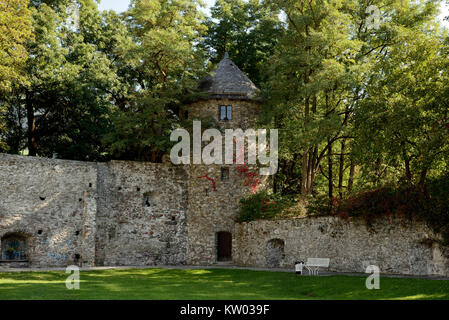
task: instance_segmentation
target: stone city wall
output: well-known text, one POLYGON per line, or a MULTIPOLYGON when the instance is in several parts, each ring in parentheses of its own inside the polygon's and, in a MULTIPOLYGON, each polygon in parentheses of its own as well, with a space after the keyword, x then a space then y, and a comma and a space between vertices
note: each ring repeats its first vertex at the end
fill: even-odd
MULTIPOLYGON (((388 220, 377 223, 369 230, 362 221, 353 219, 348 222, 332 217, 315 217, 268 221, 258 221, 236 224, 239 199, 252 191, 247 178, 238 170, 236 165, 211 165, 174 166, 168 162, 160 164, 122 161, 104 163, 91 163, 0 154, 0 249, 0 267, 8 265, 5 261, 5 245, 12 239, 22 239, 26 253, 24 264, 34 267, 65 266, 74 264, 87 266, 100 265, 209 265, 217 263, 217 233, 228 232, 232 237, 232 263, 241 266, 293 268, 295 261, 306 261, 308 257, 330 258, 330 270, 346 272, 364 272, 367 265, 377 265, 383 273, 449 276, 449 248, 440 246, 435 240, 439 238, 420 222, 388 220), (215 181, 215 191, 211 181, 206 176, 215 181)), ((265 178, 258 187, 263 188, 270 182, 265 178)))
POLYGON ((73 264, 94 265, 95 253, 95 223, 97 188, 96 184, 97 176, 96 164, 70 161, 15 156, 0 154, 0 239, 6 240, 9 236, 16 236, 20 239, 26 239, 26 258, 31 266, 65 266, 73 264))
POLYGON ((189 171, 182 166, 175 166, 168 164, 116 161, 98 165, 99 197, 97 218, 96 265, 133 265, 186 264, 187 240, 186 218, 187 212, 189 171))
POLYGON ((344 272, 365 272, 367 265, 377 265, 382 273, 424 275, 438 275, 449 276, 449 249, 438 244, 434 240, 438 238, 423 223, 397 220, 388 220, 375 224, 373 230, 369 230, 361 220, 352 220, 347 222, 335 217, 320 217, 318 218, 302 218, 286 220, 268 221, 259 221, 237 224, 235 230, 235 241, 238 248, 234 257, 234 263, 241 266, 293 268, 296 261, 306 261, 308 257, 323 258, 330 258, 330 270, 344 272))
MULTIPOLYGON (((239 201, 243 194, 249 192, 249 188, 246 183, 245 179, 236 169, 236 165, 212 165, 208 166, 204 165, 192 165, 190 174, 192 178, 189 187, 189 215, 188 219, 189 257, 189 264, 196 265, 209 265, 217 263, 216 237, 218 232, 228 232, 233 233, 235 222, 237 216, 239 201), (221 179, 221 169, 227 170, 225 179, 221 179), (206 174, 209 179, 205 178, 206 174)), ((235 244, 233 247, 235 251, 235 244)))
POLYGON ((186 264, 187 239, 186 218, 188 187, 188 170, 181 166, 176 167, 166 163, 162 164, 116 161, 108 163, 93 163, 0 154, 0 237, 3 241, 0 254, 0 267, 10 265, 9 256, 4 259, 12 239, 20 241, 22 265, 37 267, 77 265, 91 266, 96 265, 129 265, 186 264))
POLYGON ((232 234, 232 256, 237 255, 238 246, 235 241, 234 230, 239 208, 239 204, 242 197, 267 187, 271 181, 270 176, 260 176, 258 168, 254 166, 234 165, 190 165, 189 197, 188 234, 188 263, 194 265, 211 265, 217 263, 217 237, 219 232, 227 232, 232 234), (250 175, 256 173, 255 177, 250 175))

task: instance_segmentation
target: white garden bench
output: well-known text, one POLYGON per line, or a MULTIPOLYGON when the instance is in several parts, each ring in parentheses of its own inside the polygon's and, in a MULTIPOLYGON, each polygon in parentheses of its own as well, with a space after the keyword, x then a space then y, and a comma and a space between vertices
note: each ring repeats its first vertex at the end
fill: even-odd
POLYGON ((318 271, 320 267, 324 268, 328 268, 330 263, 330 259, 328 258, 308 258, 306 264, 304 265, 310 274, 314 275, 318 275, 318 271))

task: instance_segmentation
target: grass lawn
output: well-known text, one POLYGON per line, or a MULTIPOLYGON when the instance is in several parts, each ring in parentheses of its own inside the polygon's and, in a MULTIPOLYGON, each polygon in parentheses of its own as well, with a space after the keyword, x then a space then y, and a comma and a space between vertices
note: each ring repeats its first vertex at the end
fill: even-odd
POLYGON ((22 272, 0 273, 0 300, 13 299, 120 299, 186 300, 245 299, 251 300, 278 299, 442 299, 449 299, 449 281, 416 279, 380 278, 380 290, 366 290, 365 285, 365 277, 341 276, 310 277, 306 276, 298 276, 293 273, 222 269, 192 270, 155 269, 119 269, 121 270, 80 271, 80 290, 66 290, 65 280, 68 275, 64 271, 44 272, 22 272))

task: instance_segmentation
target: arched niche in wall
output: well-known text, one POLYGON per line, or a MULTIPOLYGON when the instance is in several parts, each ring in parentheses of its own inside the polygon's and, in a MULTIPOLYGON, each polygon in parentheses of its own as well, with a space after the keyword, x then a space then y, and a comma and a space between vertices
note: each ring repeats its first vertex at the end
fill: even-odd
POLYGON ((11 232, 13 233, 8 233, 1 237, 1 252, 0 256, 2 261, 28 261, 29 257, 29 242, 30 238, 27 234, 20 232, 11 232))
POLYGON ((266 247, 266 261, 267 267, 274 268, 279 268, 282 260, 284 259, 285 255, 284 250, 285 244, 284 240, 275 238, 268 241, 266 247))

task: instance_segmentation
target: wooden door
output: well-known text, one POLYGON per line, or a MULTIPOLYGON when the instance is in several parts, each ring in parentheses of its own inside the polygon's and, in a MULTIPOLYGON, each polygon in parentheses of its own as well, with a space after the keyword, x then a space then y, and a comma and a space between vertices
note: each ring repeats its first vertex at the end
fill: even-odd
POLYGON ((218 232, 217 235, 217 261, 232 261, 232 234, 229 232, 218 232))

